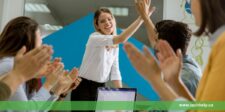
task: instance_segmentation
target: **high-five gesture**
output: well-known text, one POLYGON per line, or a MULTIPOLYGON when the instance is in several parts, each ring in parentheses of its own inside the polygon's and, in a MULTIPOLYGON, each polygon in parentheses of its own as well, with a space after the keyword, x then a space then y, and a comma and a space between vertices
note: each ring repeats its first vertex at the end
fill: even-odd
POLYGON ((154 12, 156 8, 155 7, 151 7, 151 0, 136 0, 135 2, 136 8, 140 16, 145 20, 149 18, 149 16, 151 16, 153 12, 154 12))
POLYGON ((158 39, 157 33, 155 29, 155 27, 152 21, 149 17, 150 16, 151 16, 153 12, 154 12, 156 8, 155 7, 151 7, 151 0, 137 0, 136 3, 136 8, 139 14, 142 18, 144 21, 144 22, 148 36, 149 41, 152 47, 153 47, 156 45, 157 37, 158 39))

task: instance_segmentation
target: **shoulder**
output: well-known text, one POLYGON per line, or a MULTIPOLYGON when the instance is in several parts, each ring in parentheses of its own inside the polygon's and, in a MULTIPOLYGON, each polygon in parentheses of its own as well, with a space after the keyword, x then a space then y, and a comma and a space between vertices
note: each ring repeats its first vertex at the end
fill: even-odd
POLYGON ((12 57, 4 57, 0 59, 0 65, 1 67, 8 64, 13 64, 14 60, 14 58, 12 57))
POLYGON ((196 80, 198 81, 200 78, 202 74, 201 69, 195 60, 190 56, 185 56, 187 57, 183 58, 183 64, 181 76, 183 80, 184 79, 191 80, 191 79, 196 80))
POLYGON ((105 36, 99 32, 94 32, 90 34, 90 37, 97 36, 105 36))
POLYGON ((224 51, 225 47, 225 32, 223 32, 217 39, 213 45, 211 50, 211 54, 210 59, 212 58, 216 59, 215 58, 221 57, 219 58, 224 59, 225 53, 225 49, 224 51))
POLYGON ((225 32, 223 32, 218 38, 215 43, 214 42, 213 48, 216 47, 225 47, 225 32))
POLYGON ((0 75, 2 75, 7 72, 11 70, 13 67, 14 62, 14 58, 12 57, 4 57, 0 59, 0 67, 1 65, 0 70, 0 75))
POLYGON ((90 34, 89 38, 93 39, 94 37, 94 39, 97 38, 97 39, 102 38, 111 38, 115 35, 106 35, 99 32, 92 32, 94 33, 90 34))

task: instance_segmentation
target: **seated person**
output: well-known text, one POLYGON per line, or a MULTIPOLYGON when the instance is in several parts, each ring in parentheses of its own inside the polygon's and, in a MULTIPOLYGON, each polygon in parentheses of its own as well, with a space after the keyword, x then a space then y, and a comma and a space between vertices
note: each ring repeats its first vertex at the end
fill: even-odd
MULTIPOLYGON (((136 6, 140 16, 143 18, 144 22, 148 35, 149 40, 152 47, 155 48, 158 39, 166 40, 172 47, 175 52, 180 48, 183 56, 183 67, 180 75, 182 80, 186 86, 193 96, 195 96, 197 86, 200 79, 201 73, 202 75, 201 69, 198 65, 196 61, 189 55, 187 55, 187 49, 192 35, 192 31, 189 29, 187 24, 181 22, 177 22, 172 20, 165 20, 158 22, 155 27, 152 21, 148 16, 149 11, 148 5, 145 5, 141 6, 137 3, 136 6)), ((172 80, 168 77, 164 75, 164 80, 166 80, 169 84, 173 84, 172 80)), ((155 9, 154 7, 150 9, 152 14, 153 13, 155 9)), ((150 4, 148 3, 147 3, 145 4, 150 4)))
POLYGON ((39 71, 42 67, 39 67, 50 60, 50 58, 46 58, 44 57, 49 57, 51 56, 51 52, 50 54, 45 52, 45 50, 51 49, 51 47, 45 46, 41 46, 29 52, 24 55, 24 49, 26 48, 23 48, 18 52, 14 61, 16 61, 15 62, 13 70, 8 73, 4 74, 5 77, 1 77, 0 78, 2 78, 0 84, 0 100, 6 100, 15 92, 19 85, 32 78, 35 77, 35 73, 39 71), (44 60, 42 61, 33 61, 35 60, 44 60))

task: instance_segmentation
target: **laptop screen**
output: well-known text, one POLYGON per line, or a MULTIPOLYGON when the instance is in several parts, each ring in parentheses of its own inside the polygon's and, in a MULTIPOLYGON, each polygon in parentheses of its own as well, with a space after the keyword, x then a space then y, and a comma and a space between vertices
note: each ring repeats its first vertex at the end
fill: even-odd
POLYGON ((134 88, 98 88, 98 92, 97 101, 135 101, 136 99, 136 94, 137 90, 134 88))
MULTIPOLYGON (((136 94, 137 90, 134 88, 98 88, 98 92, 97 101, 135 101, 136 99, 136 94)), ((117 110, 97 110, 94 112, 118 112, 117 110)), ((130 109, 128 110, 119 110, 119 112, 129 112, 133 112, 132 107, 130 111, 130 109)), ((97 103, 97 108, 102 106, 97 103)))

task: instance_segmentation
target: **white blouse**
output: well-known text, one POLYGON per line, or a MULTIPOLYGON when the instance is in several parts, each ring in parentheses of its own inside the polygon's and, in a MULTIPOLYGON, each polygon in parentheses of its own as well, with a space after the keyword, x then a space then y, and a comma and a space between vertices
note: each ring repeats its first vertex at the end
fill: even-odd
POLYGON ((106 47, 109 46, 113 46, 113 35, 104 35, 98 32, 95 32, 91 34, 87 43, 86 46, 85 54, 84 54, 82 63, 80 68, 79 75, 79 76, 84 78, 90 80, 101 83, 104 83, 108 81, 109 80, 121 80, 121 74, 119 68, 119 59, 118 61, 119 55, 119 47, 107 49, 106 47))

